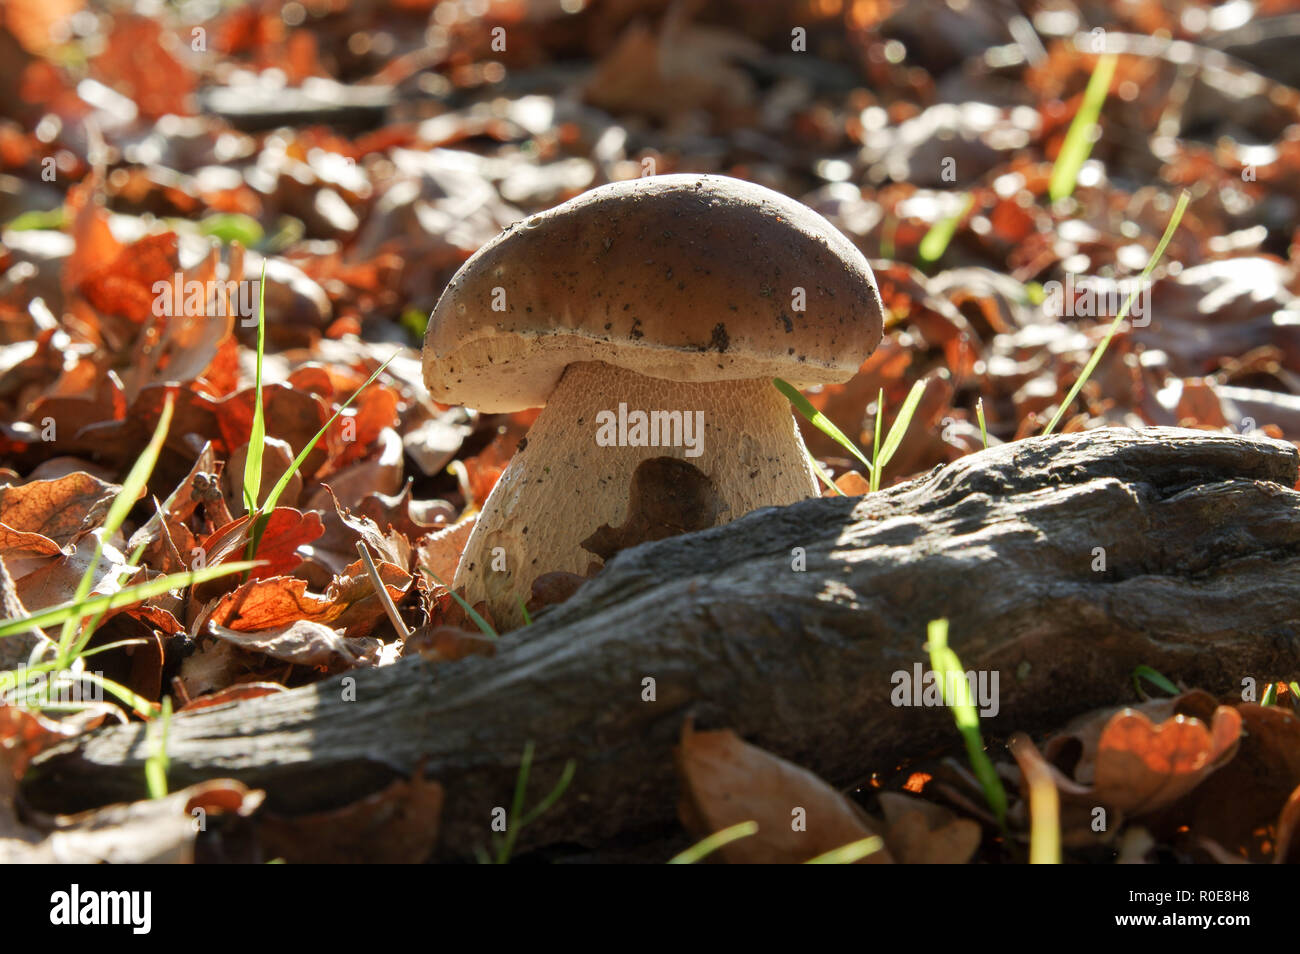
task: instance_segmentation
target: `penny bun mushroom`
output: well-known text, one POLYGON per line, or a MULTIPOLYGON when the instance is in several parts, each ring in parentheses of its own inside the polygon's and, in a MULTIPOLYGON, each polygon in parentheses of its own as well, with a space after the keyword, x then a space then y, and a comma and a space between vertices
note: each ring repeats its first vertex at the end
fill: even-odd
POLYGON ((494 413, 545 406, 483 506, 452 582, 472 605, 484 601, 498 623, 517 626, 535 578, 550 571, 585 574, 602 559, 582 543, 603 527, 619 527, 628 517, 634 472, 652 458, 674 458, 698 469, 719 498, 707 522, 725 523, 759 507, 787 504, 818 495, 818 484, 788 402, 771 384, 775 376, 801 387, 849 380, 877 346, 882 336, 882 306, 870 267, 858 249, 818 213, 783 195, 742 180, 710 175, 672 175, 612 183, 515 224, 476 252, 454 276, 432 312, 423 349, 424 378, 434 399, 494 413))

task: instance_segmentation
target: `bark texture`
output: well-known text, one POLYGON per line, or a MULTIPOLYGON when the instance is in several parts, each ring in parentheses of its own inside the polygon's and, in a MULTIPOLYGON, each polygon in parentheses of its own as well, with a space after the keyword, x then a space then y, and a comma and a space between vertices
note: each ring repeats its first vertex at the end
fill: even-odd
MULTIPOLYGON (((977 453, 892 490, 862 498, 820 499, 758 511, 729 524, 623 551, 569 601, 502 639, 497 655, 431 668, 418 661, 356 674, 356 701, 345 701, 338 681, 174 718, 170 735, 171 783, 175 788, 220 775, 266 789, 275 811, 300 812, 345 803, 419 767, 446 787, 440 853, 463 857, 487 840, 493 807, 508 805, 525 742, 536 744, 529 803, 550 789, 568 758, 578 762, 572 787, 555 807, 523 832, 521 846, 588 842, 672 822, 677 793, 670 751, 687 716, 701 727, 730 727, 751 741, 844 786, 937 746, 960 747, 947 711, 891 705, 892 674, 922 660, 926 621, 943 614, 951 619, 950 641, 967 668, 998 671, 1001 709, 985 733, 1051 728, 1089 707, 1132 699, 1129 674, 1140 663, 1214 692, 1238 688, 1242 678, 1293 676, 1300 651, 1300 499, 1294 446, 1264 439, 1155 428, 1112 429, 1033 439, 977 453), (645 679, 654 679, 655 701, 643 701, 645 679)), ((21 792, 33 807, 68 810, 143 796, 147 747, 141 726, 105 729, 50 750, 27 772, 21 792)))

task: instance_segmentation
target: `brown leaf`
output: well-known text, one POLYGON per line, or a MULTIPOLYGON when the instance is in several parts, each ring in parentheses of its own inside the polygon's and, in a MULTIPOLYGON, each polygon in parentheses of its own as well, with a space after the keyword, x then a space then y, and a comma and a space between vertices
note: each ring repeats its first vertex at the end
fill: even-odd
POLYGON ((899 792, 881 792, 879 798, 888 828, 885 833, 885 843, 897 862, 904 864, 964 864, 970 861, 979 846, 982 835, 980 825, 969 819, 960 819, 944 807, 899 792))
POLYGON ((467 517, 450 527, 427 536, 421 544, 417 553, 417 564, 448 585, 452 582, 462 553, 477 520, 477 513, 467 517))
MULTIPOLYGON (((264 417, 267 436, 276 438, 286 443, 296 457, 327 421, 331 413, 319 399, 308 393, 297 391, 284 384, 266 384, 263 389, 264 417)), ((219 433, 223 444, 230 454, 247 444, 251 431, 256 397, 255 388, 249 387, 214 405, 215 432, 219 433)), ((299 472, 305 481, 315 475, 328 456, 323 438, 307 456, 299 472)), ((215 435, 205 430, 202 435, 209 437, 215 435)), ((303 509, 322 509, 309 506, 303 509)))
MULTIPOLYGON (((1126 707, 1109 706, 1087 712, 1074 718, 1045 742, 1043 752, 1046 759, 1068 774, 1074 780, 1089 786, 1095 781, 1097 751, 1102 732, 1116 714, 1126 707)), ((1144 713, 1150 719, 1162 722, 1179 712, 1185 714, 1212 713, 1218 703, 1207 693, 1198 690, 1182 694, 1176 698, 1157 698, 1126 708, 1144 713)))
POLYGON ((328 506, 331 493, 344 500, 355 500, 374 492, 393 494, 401 488, 403 475, 403 452, 401 438, 394 429, 385 429, 380 434, 373 453, 368 457, 327 475, 322 475, 321 480, 329 487, 323 486, 308 499, 307 509, 323 510, 328 506))
POLYGON ((39 54, 48 53, 58 44, 52 30, 84 7, 84 0, 9 0, 4 11, 4 24, 28 51, 39 54))
MULTIPOLYGON (((744 742, 730 730, 695 732, 689 722, 684 726, 680 745, 675 748, 675 761, 683 789, 678 812, 684 825, 698 840, 741 822, 756 821, 758 833, 733 841, 719 849, 717 854, 728 863, 800 863, 878 833, 866 815, 839 792, 805 770, 744 742)), ((887 863, 893 860, 887 847, 861 860, 870 863, 887 863)))
POLYGON ((1176 802, 1236 754, 1243 721, 1235 709, 1220 705, 1208 727, 1200 720, 1180 715, 1157 725, 1141 712, 1126 709, 1115 715, 1103 730, 1099 741, 1095 790, 1100 801, 1131 814, 1141 814, 1155 811, 1176 802))
POLYGON ((304 565, 296 572, 314 585, 324 587, 334 576, 344 573, 347 567, 355 563, 358 553, 356 546, 358 542, 364 542, 380 560, 405 568, 411 565, 411 545, 404 533, 391 529, 383 533, 374 520, 350 510, 341 504, 327 485, 325 490, 328 501, 322 516, 323 534, 303 551, 304 565))
MULTIPOLYGON (((36 569, 28 572, 16 581, 16 590, 23 604, 32 611, 71 601, 85 572, 91 564, 99 531, 82 537, 73 544, 70 552, 44 562, 36 569)), ((125 554, 112 545, 105 545, 90 593, 102 595, 116 592, 141 572, 140 568, 128 565, 125 554)), ((121 610, 108 610, 111 615, 121 610)))
POLYGON ((362 863, 417 864, 428 860, 436 846, 444 792, 438 782, 424 780, 418 773, 413 780, 398 779, 382 791, 338 809, 291 817, 266 813, 261 827, 262 844, 267 855, 294 863, 362 863))
POLYGON ((14 706, 0 703, 0 807, 3 807, 3 780, 21 778, 31 760, 46 748, 68 738, 97 727, 104 719, 103 713, 79 712, 60 719, 14 706))
POLYGON ((0 524, 17 531, 41 534, 53 541, 60 547, 65 547, 81 534, 101 524, 113 501, 121 490, 120 486, 104 482, 84 472, 75 472, 54 480, 34 480, 22 485, 0 487, 0 524))
MULTIPOLYGON (((135 393, 148 384, 159 382, 188 383, 204 377, 231 338, 238 303, 230 292, 242 278, 242 255, 232 252, 232 267, 226 281, 217 278, 218 250, 214 247, 196 267, 182 273, 176 255, 168 257, 173 273, 154 279, 170 287, 160 294, 150 285, 152 315, 146 332, 140 335, 127 377, 128 391, 135 393), (189 291, 196 288, 213 291, 212 298, 201 301, 189 291)), ((164 247, 164 253, 173 249, 164 247)))
POLYGON ((1283 707, 1241 703, 1236 708, 1244 728, 1235 758, 1203 782, 1184 803, 1171 809, 1166 823, 1171 826, 1185 823, 1193 833, 1214 841, 1235 856, 1261 862, 1274 856, 1275 825, 1300 781, 1300 717, 1283 707))
POLYGON ((479 454, 460 461, 464 471, 462 486, 467 505, 472 504, 481 509, 496 484, 508 465, 514 451, 514 445, 508 446, 503 438, 497 437, 479 454))
MULTIPOLYGON (((1024 733, 1015 733, 1009 741, 1008 746, 1021 772, 1022 805, 1028 812, 1035 776, 1047 775, 1055 785, 1058 798, 1058 824, 1062 846, 1067 847, 1088 847, 1111 840, 1121 829, 1122 813, 1117 810, 1102 831, 1095 831, 1092 826, 1099 799, 1090 787, 1082 785, 1065 775, 1057 766, 1050 763, 1024 733)), ((1136 850, 1135 845, 1128 845, 1129 850, 1136 850)))
POLYGON ((351 408, 334 421, 329 436, 333 453, 332 466, 337 468, 364 458, 370 447, 386 429, 394 429, 399 423, 398 408, 400 399, 395 391, 376 382, 363 391, 351 408))
MULTIPOLYGON (((251 580, 220 599, 210 616, 210 624, 248 633, 276 629, 303 620, 324 624, 344 631, 347 636, 368 635, 386 613, 371 585, 369 576, 358 560, 332 582, 323 596, 309 592, 305 580, 283 576, 251 580)), ((378 562, 377 569, 394 604, 399 604, 413 581, 404 570, 386 562, 378 562)))
POLYGON ((286 687, 277 683, 251 682, 253 683, 242 683, 193 699, 176 711, 191 711, 225 704, 245 699, 249 699, 288 691, 286 687))
POLYGON ((179 269, 178 242, 175 233, 168 232, 144 237, 126 247, 112 260, 101 260, 98 267, 89 271, 76 288, 101 315, 121 315, 135 325, 142 325, 153 321, 156 295, 153 289, 157 282, 171 282, 179 269))
POLYGON ((118 92, 134 101, 144 118, 154 119, 170 113, 180 116, 192 115, 194 111, 191 99, 196 83, 195 76, 168 51, 176 44, 166 42, 161 22, 152 18, 119 12, 113 19, 113 28, 103 52, 92 61, 92 70, 95 75, 118 92), (140 55, 141 50, 151 51, 147 58, 140 55))
POLYGON ((92 175, 68 190, 66 206, 72 221, 71 231, 75 240, 73 249, 64 265, 61 276, 65 296, 71 295, 88 275, 116 259, 124 247, 113 235, 108 223, 108 215, 95 195, 100 181, 92 175))
POLYGON ((216 488, 219 466, 216 460, 213 444, 209 441, 204 446, 187 476, 180 482, 149 519, 132 534, 127 548, 132 551, 143 545, 142 562, 164 572, 175 572, 188 565, 195 542, 192 534, 183 522, 189 520, 201 504, 211 500, 219 492, 216 488), (182 539, 176 540, 177 533, 181 533, 182 539), (172 565, 172 553, 177 565, 172 565))
POLYGON ((70 816, 59 816, 50 820, 50 834, 37 845, 22 846, 5 858, 5 842, 0 839, 0 858, 8 862, 90 864, 192 863, 199 826, 195 822, 202 812, 205 830, 212 822, 211 816, 226 814, 249 817, 260 807, 265 794, 230 779, 214 779, 177 791, 162 798, 114 805, 70 816))
MULTIPOLYGON (((265 497, 292 465, 295 455, 289 444, 274 437, 266 437, 262 443, 263 449, 259 505, 265 501, 265 497)), ((233 514, 245 514, 247 509, 244 497, 244 477, 249 449, 246 444, 237 448, 232 454, 222 474, 223 491, 229 511, 233 514)), ((278 505, 293 506, 299 502, 303 482, 300 475, 294 473, 278 500, 278 505)))
POLYGON ((260 652, 279 660, 309 667, 327 668, 339 663, 349 667, 373 665, 377 663, 380 644, 378 640, 368 637, 347 639, 330 627, 301 618, 287 625, 259 631, 242 632, 211 623, 208 628, 217 637, 226 640, 247 651, 260 652))
POLYGON ((530 613, 535 613, 546 606, 559 604, 569 599, 590 577, 563 571, 552 571, 540 575, 532 581, 530 596, 526 607, 530 613))
MULTIPOLYGON (((844 496, 861 496, 870 492, 870 482, 856 471, 848 471, 836 477, 834 483, 844 496)), ((827 490, 828 495, 833 492, 827 490)))
MULTIPOLYGON (((320 517, 315 511, 305 513, 290 507, 276 507, 268 516, 255 556, 258 561, 265 561, 266 565, 256 567, 251 571, 250 580, 281 576, 295 569, 304 559, 296 551, 316 540, 325 532, 320 517)), ((244 559, 251 529, 249 515, 245 515, 219 528, 199 545, 204 552, 204 565, 211 566, 244 559)))
POLYGON ((410 635, 405 641, 401 651, 403 656, 417 653, 429 662, 454 661, 471 655, 490 656, 495 655, 496 647, 494 639, 476 632, 470 632, 455 626, 441 625, 426 625, 410 635))
POLYGON ((1300 844, 1297 844, 1297 836, 1300 832, 1300 787, 1296 787, 1288 798, 1279 815, 1276 827, 1276 839, 1272 856, 1273 863, 1294 863, 1300 860, 1300 844))
POLYGON ((455 509, 445 500, 414 500, 411 496, 411 484, 409 480, 397 495, 374 493, 368 494, 350 509, 355 516, 365 518, 373 522, 378 531, 395 531, 409 542, 420 540, 449 526, 455 518, 455 509))

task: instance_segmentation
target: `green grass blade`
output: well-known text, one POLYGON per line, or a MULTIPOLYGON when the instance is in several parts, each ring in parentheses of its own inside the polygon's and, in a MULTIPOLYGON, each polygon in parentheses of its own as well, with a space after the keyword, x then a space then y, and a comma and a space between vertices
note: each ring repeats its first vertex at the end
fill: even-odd
MULTIPOLYGON (((879 489, 879 484, 883 471, 900 446, 918 406, 926 390, 926 385, 924 381, 915 382, 888 433, 881 449, 872 475, 875 485, 874 489, 879 489)), ((877 414, 877 435, 879 432, 879 421, 882 414, 877 414)))
POLYGON ((1190 198, 1190 192, 1184 191, 1181 195, 1164 234, 1148 261, 1134 289, 1125 302, 1064 400, 1043 432, 1044 436, 1052 433, 1100 361, 1110 341, 1128 314, 1133 303, 1145 285, 1151 273, 1163 255, 1180 222, 1190 198))
POLYGON ((534 808, 525 812, 524 803, 534 751, 534 745, 531 740, 526 743, 517 778, 505 836, 499 840, 495 863, 504 864, 508 862, 520 832, 557 803, 569 785, 576 771, 576 763, 573 759, 567 760, 560 778, 547 796, 534 808))
POLYGON ((984 449, 988 449, 988 437, 982 397, 977 400, 976 409, 977 418, 979 425, 984 449))
POLYGON ((1270 682, 1259 704, 1262 706, 1275 706, 1277 703, 1277 683, 1270 682))
MULTIPOLYGON (((144 491, 168 434, 174 411, 174 394, 169 392, 166 398, 152 438, 133 465, 109 510, 99 534, 92 558, 78 583, 73 602, 86 598, 92 589, 103 553, 104 543, 116 533, 125 521, 136 501, 144 491)), ((58 660, 65 668, 72 660, 77 626, 82 618, 65 618, 58 645, 58 660)))
POLYGON ((922 264, 929 265, 941 259, 952 239, 958 226, 969 211, 974 201, 974 194, 965 194, 960 209, 954 214, 940 219, 932 225, 918 247, 918 256, 922 264))
POLYGON ((882 422, 884 414, 885 400, 882 387, 878 391, 878 397, 873 425, 872 464, 869 483, 871 491, 875 493, 879 488, 880 460, 882 422))
POLYGON ((434 579, 437 583, 445 588, 452 597, 462 608, 483 634, 495 639, 499 638, 497 631, 462 597, 453 590, 451 586, 446 583, 434 573, 426 568, 422 568, 423 572, 434 579))
POLYGON ((157 705, 132 691, 128 688, 114 681, 89 672, 83 672, 78 676, 100 686, 107 692, 117 698, 134 711, 142 716, 148 717, 157 711, 157 705))
POLYGON ((55 209, 46 211, 29 211, 21 214, 7 223, 3 228, 8 231, 45 230, 61 230, 65 228, 67 220, 66 212, 63 206, 55 209))
POLYGON ((871 836, 844 845, 808 860, 804 864, 852 864, 881 850, 884 846, 883 839, 878 836, 871 836))
POLYGON ((869 474, 872 470, 872 465, 852 441, 847 438, 834 424, 811 404, 804 395, 787 382, 779 378, 773 378, 773 384, 807 420, 829 437, 839 444, 867 468, 869 474))
POLYGON ((828 473, 822 468, 810 451, 805 448, 805 452, 812 468, 818 477, 827 488, 839 496, 847 496, 832 480, 828 473))
MULTIPOLYGON (((16 690, 21 691, 19 685, 19 676, 29 677, 38 674, 53 672, 63 670, 55 659, 54 661, 24 665, 21 670, 12 670, 0 671, 0 697, 16 690)), ((83 659, 114 649, 144 644, 145 640, 138 638, 130 638, 103 644, 82 652, 78 658, 83 659)))
POLYGON ((1099 57, 1085 91, 1080 107, 1071 124, 1054 165, 1049 185, 1049 196, 1053 202, 1069 197, 1076 186, 1078 174, 1091 152, 1094 134, 1117 64, 1117 54, 1109 53, 1099 57))
POLYGON ((1158 671, 1147 665, 1139 665, 1132 671, 1132 678, 1135 689, 1139 695, 1145 698, 1146 694, 1141 688, 1141 680, 1144 679, 1173 696, 1179 695, 1180 691, 1174 683, 1158 671))
POLYGON ((755 821, 751 820, 730 826, 712 834, 686 849, 668 861, 667 864, 695 864, 725 845, 742 838, 752 836, 758 832, 759 826, 755 821))
MULTIPOLYGON (((255 562, 237 562, 181 573, 172 574, 124 589, 112 594, 88 596, 41 610, 23 617, 0 621, 0 639, 27 631, 31 627, 44 628, 69 621, 75 622, 88 616, 136 603, 175 589, 193 585, 208 580, 244 571, 259 564, 255 562)), ((67 668, 64 664, 57 668, 67 668)))
MULTIPOLYGON (((263 228, 257 220, 245 214, 239 213, 219 213, 206 217, 198 223, 199 234, 218 238, 222 243, 227 244, 237 241, 249 248, 257 246, 265 236, 263 228)), ((263 280, 265 271, 263 268, 263 280)))
POLYGON ((537 805, 524 815, 520 827, 530 824, 555 805, 567 789, 576 771, 576 761, 569 759, 566 763, 560 778, 549 794, 537 805))
POLYGON ((149 728, 149 741, 150 753, 146 760, 145 769, 146 780, 150 798, 155 799, 163 798, 168 794, 167 773, 169 766, 167 748, 172 710, 171 696, 165 696, 162 701, 161 712, 157 720, 161 727, 156 732, 153 723, 149 728))
POLYGON ((522 598, 517 596, 517 600, 526 627, 532 625, 532 619, 522 598))
POLYGON ((956 653, 948 645, 948 619, 930 620, 927 631, 932 670, 935 678, 939 680, 944 700, 952 712, 959 730, 964 738, 972 768, 982 787, 987 801, 1000 825, 1005 828, 1007 797, 999 777, 985 749, 979 727, 979 716, 972 699, 970 687, 956 653))
POLYGON ((265 440, 265 427, 263 397, 263 359, 265 344, 265 311, 264 307, 266 264, 264 259, 259 287, 259 304, 258 309, 255 386, 256 393, 253 418, 250 431, 244 471, 243 494, 247 513, 256 513, 261 486, 265 440))
POLYGON ((523 827, 522 819, 524 802, 534 749, 534 743, 530 740, 526 742, 518 773, 510 811, 507 820, 507 829, 498 849, 496 860, 497 865, 507 863, 512 853, 519 829, 523 827))

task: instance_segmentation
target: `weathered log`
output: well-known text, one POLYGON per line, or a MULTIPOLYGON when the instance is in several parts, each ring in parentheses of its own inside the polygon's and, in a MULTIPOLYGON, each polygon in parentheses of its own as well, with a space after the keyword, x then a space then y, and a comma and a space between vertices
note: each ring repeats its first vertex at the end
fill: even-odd
MULTIPOLYGON (((346 803, 420 767, 446 787, 441 851, 461 857, 487 841, 493 807, 508 806, 525 743, 535 743, 530 802, 550 788, 568 758, 578 763, 570 791, 524 833, 520 844, 587 843, 672 821, 677 793, 670 751, 687 716, 703 727, 726 727, 840 785, 957 739, 947 711, 891 705, 892 675, 922 661, 927 620, 950 617, 951 642, 967 668, 999 673, 1000 709, 988 732, 1051 728, 1086 708, 1131 699, 1130 672, 1141 663, 1213 692, 1231 690, 1243 680, 1293 676, 1300 653, 1300 500, 1296 449, 1288 443, 1194 431, 1111 429, 1027 440, 974 454, 904 485, 866 497, 823 499, 756 512, 724 526, 625 550, 569 600, 500 641, 498 654, 432 667, 417 660, 355 674, 356 701, 346 701, 338 681, 176 717, 169 735, 170 776, 176 787, 226 775, 266 790, 275 811, 302 812, 346 803), (642 701, 647 678, 654 679, 655 701, 642 701)), ((146 745, 139 725, 102 730, 44 753, 23 781, 26 802, 42 809, 73 810, 144 795, 146 745)))

